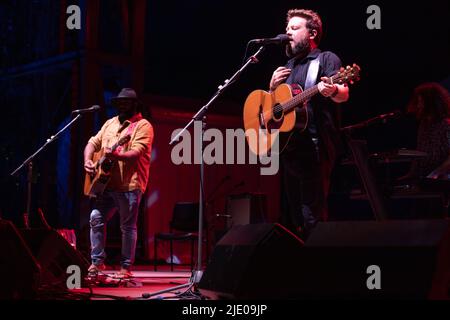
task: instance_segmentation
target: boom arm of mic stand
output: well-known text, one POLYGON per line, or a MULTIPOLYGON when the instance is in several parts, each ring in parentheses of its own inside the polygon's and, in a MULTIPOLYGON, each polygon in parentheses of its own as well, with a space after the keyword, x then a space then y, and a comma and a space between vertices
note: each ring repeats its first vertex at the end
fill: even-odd
POLYGON ((354 130, 363 128, 367 126, 368 125, 367 121, 364 121, 364 122, 349 126, 342 128, 341 131, 344 132, 348 133, 353 131, 354 130))
POLYGON ((394 113, 392 113, 388 115, 383 115, 374 117, 354 125, 348 126, 341 129, 341 131, 348 132, 350 132, 354 130, 359 129, 366 127, 367 127, 373 123, 378 121, 382 121, 384 123, 389 119, 388 116, 390 115, 394 115, 394 113))
POLYGON ((188 124, 170 141, 169 145, 172 145, 177 142, 184 132, 196 121, 201 121, 208 110, 209 106, 221 95, 224 90, 228 88, 228 86, 237 80, 240 75, 250 64, 259 62, 257 56, 263 51, 265 47, 261 46, 255 54, 251 56, 243 66, 229 79, 225 80, 224 84, 219 86, 218 90, 206 105, 205 105, 196 113, 188 124))
POLYGON ((70 122, 56 134, 47 139, 43 146, 40 148, 33 154, 21 164, 18 168, 13 171, 10 175, 13 176, 19 171, 26 165, 28 164, 41 152, 50 144, 55 140, 68 128, 81 117, 81 114, 79 114, 70 122))
POLYGON ((31 192, 32 188, 31 187, 33 165, 33 161, 36 156, 41 152, 50 144, 55 140, 68 128, 80 118, 82 114, 78 114, 77 116, 56 134, 52 136, 46 141, 42 147, 41 147, 34 153, 28 158, 17 168, 9 175, 14 176, 24 167, 28 165, 27 184, 27 200, 26 211, 23 215, 23 219, 25 228, 29 230, 29 216, 31 209, 31 199, 32 201, 31 192))

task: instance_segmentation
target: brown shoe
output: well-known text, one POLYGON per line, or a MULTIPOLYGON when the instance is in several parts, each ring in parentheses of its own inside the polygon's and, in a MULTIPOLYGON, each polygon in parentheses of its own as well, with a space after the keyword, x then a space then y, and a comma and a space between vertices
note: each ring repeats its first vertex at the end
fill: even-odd
POLYGON ((113 277, 117 279, 128 279, 133 278, 133 275, 130 270, 125 268, 121 268, 120 271, 115 274, 114 275, 113 277))
POLYGON ((88 276, 91 277, 97 277, 99 272, 102 271, 103 271, 107 268, 106 267, 103 263, 98 265, 94 264, 90 264, 92 265, 88 268, 88 276))

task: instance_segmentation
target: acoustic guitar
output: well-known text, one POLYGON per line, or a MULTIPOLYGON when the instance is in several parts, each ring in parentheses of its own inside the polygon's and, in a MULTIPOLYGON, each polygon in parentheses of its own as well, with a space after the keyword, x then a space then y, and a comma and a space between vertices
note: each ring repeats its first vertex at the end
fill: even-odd
MULTIPOLYGON (((111 174, 111 170, 114 165, 116 161, 106 158, 104 147, 101 150, 93 155, 93 160, 95 167, 95 174, 86 174, 85 178, 84 193, 86 196, 93 197, 97 197, 103 193, 110 179, 111 174)), ((130 141, 131 137, 130 135, 123 136, 125 137, 120 138, 118 142, 111 147, 111 152, 113 152, 120 146, 122 146, 130 141)))
MULTIPOLYGON (((302 131, 307 128, 308 122, 307 102, 319 92, 318 85, 313 86, 303 91, 301 87, 295 88, 299 93, 294 96, 293 91, 293 87, 287 84, 281 84, 276 90, 270 93, 263 90, 256 90, 249 94, 244 105, 243 114, 244 126, 246 133, 252 133, 246 135, 249 148, 255 155, 266 155, 271 150, 279 132, 290 132, 296 125, 302 131), (298 112, 293 112, 296 108, 298 112)), ((343 84, 348 83, 352 83, 359 80, 360 67, 355 64, 351 67, 341 68, 339 72, 334 75, 329 79, 330 83, 343 84)))

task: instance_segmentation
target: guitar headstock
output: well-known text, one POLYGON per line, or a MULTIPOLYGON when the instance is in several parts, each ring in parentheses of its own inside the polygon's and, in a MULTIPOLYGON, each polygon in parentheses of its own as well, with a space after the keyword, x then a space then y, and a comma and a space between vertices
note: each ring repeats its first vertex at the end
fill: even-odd
POLYGON ((360 67, 356 64, 351 65, 353 66, 348 66, 345 68, 341 68, 339 72, 332 77, 333 82, 336 83, 341 84, 348 83, 352 84, 355 82, 360 80, 360 67))

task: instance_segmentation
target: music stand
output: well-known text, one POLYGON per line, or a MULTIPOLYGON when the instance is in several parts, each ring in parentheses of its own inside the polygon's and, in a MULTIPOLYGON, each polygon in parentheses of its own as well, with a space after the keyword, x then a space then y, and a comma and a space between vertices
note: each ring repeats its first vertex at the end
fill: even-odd
POLYGON ((226 79, 223 85, 218 86, 218 90, 208 102, 196 113, 185 127, 170 141, 169 145, 176 143, 179 139, 191 126, 197 122, 200 122, 201 127, 200 144, 200 165, 199 210, 199 218, 197 256, 197 262, 196 266, 192 272, 189 282, 178 286, 159 291, 152 293, 145 293, 141 296, 146 299, 151 297, 181 289, 188 288, 188 291, 200 282, 203 273, 202 268, 202 248, 203 226, 204 204, 204 161, 203 157, 204 147, 204 140, 203 138, 206 125, 206 114, 209 108, 216 99, 228 88, 230 84, 234 83, 248 66, 259 62, 257 56, 264 50, 265 46, 263 45, 258 49, 256 53, 249 58, 246 62, 230 79, 226 79))

